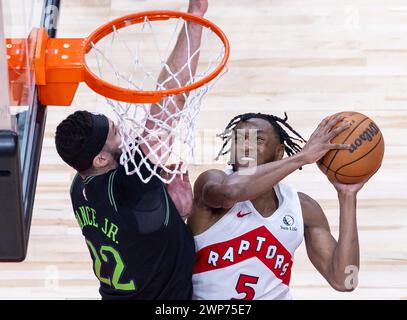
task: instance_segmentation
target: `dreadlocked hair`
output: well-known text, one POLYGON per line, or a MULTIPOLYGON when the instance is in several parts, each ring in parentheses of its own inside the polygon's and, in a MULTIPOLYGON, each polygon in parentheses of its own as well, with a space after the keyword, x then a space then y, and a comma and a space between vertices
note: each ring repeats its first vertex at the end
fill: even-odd
POLYGON ((93 124, 92 117, 90 113, 86 111, 77 111, 70 115, 57 126, 55 137, 55 141, 57 152, 66 163, 76 169, 77 165, 77 160, 80 155, 83 145, 88 138, 92 134, 93 124))
POLYGON ((260 113, 247 113, 235 116, 228 124, 225 129, 222 133, 217 135, 219 137, 223 140, 223 145, 221 149, 216 158, 217 161, 221 155, 222 156, 230 152, 231 148, 226 149, 229 142, 232 138, 233 134, 235 128, 239 123, 244 122, 250 119, 255 118, 263 119, 267 121, 271 124, 278 135, 280 143, 284 144, 287 155, 290 156, 295 154, 301 151, 302 149, 295 141, 306 143, 306 140, 287 123, 288 117, 286 112, 284 112, 284 119, 277 117, 277 116, 260 113), (287 133, 286 129, 296 136, 294 137, 287 133))

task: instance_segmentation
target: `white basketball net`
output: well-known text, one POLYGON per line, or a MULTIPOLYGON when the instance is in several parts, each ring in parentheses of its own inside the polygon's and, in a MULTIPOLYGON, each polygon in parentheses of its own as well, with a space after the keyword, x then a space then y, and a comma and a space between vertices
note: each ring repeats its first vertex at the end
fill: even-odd
MULTIPOLYGON (((123 88, 149 91, 169 89, 164 86, 170 81, 175 81, 180 88, 202 79, 210 73, 219 65, 225 54, 225 48, 218 36, 204 26, 200 48, 192 53, 190 49, 190 37, 186 21, 181 18, 164 21, 151 21, 146 17, 143 23, 130 26, 117 30, 113 27, 113 32, 93 46, 92 51, 96 59, 87 62, 91 69, 104 80, 123 88), (174 47, 183 26, 188 43, 188 58, 184 65, 178 70, 171 70, 167 60, 174 47), (197 71, 194 76, 191 67, 192 59, 198 55, 200 57, 197 71), (188 70, 188 82, 181 85, 178 77, 183 70, 188 70), (163 68, 167 69, 168 75, 164 81, 157 82, 158 76, 163 68)), ((225 69, 212 81, 195 90, 182 94, 184 104, 172 96, 167 97, 154 107, 160 108, 158 115, 150 116, 151 104, 121 102, 106 98, 108 104, 112 107, 118 118, 118 125, 120 129, 122 154, 119 162, 125 167, 127 174, 137 173, 142 181, 146 183, 155 175, 165 183, 171 182, 178 173, 185 172, 187 165, 194 161, 194 147, 195 125, 203 97, 216 82, 225 72, 225 69), (140 148, 142 144, 148 147, 149 154, 144 156, 140 148), (140 169, 142 165, 146 166, 149 172, 148 176, 141 174, 140 169), (141 157, 142 161, 137 164, 134 160, 137 152, 141 157), (156 164, 152 167, 147 160, 146 156, 156 164), (170 112, 167 106, 171 104, 176 107, 170 112), (156 173, 159 166, 163 169, 161 174, 156 173), (145 127, 148 122, 151 128, 145 127), (175 166, 167 168, 171 163, 175 166)))

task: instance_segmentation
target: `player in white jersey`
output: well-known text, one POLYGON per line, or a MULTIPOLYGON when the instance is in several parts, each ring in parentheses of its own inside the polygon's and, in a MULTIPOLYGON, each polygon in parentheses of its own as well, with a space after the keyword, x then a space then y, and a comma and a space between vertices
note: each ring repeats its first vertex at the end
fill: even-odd
POLYGON ((331 181, 338 193, 340 212, 339 241, 333 237, 324 212, 316 201, 304 193, 298 193, 291 187, 280 182, 283 178, 305 165, 317 162, 330 149, 348 149, 349 145, 331 144, 331 139, 351 124, 345 122, 334 128, 344 118, 323 119, 302 150, 295 140, 304 141, 300 135, 287 124, 286 120, 271 115, 250 113, 234 117, 223 134, 224 144, 220 154, 227 154, 223 151, 231 141, 231 171, 209 170, 200 175, 194 185, 194 209, 188 223, 194 234, 196 249, 196 260, 193 277, 194 299, 291 299, 289 285, 294 253, 304 237, 308 255, 312 263, 334 289, 341 291, 352 291, 357 283, 357 274, 353 282, 347 283, 346 278, 349 274, 349 266, 354 266, 354 271, 359 269, 359 249, 356 219, 356 195, 366 181, 352 185, 345 185, 331 181), (287 130, 291 131, 296 137, 289 136, 287 130), (289 157, 283 159, 285 151, 289 157))

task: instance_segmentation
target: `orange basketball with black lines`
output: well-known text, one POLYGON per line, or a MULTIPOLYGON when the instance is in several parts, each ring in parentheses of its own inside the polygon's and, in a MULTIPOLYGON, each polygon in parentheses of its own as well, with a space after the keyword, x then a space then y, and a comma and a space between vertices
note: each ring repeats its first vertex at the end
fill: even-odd
MULTIPOLYGON (((352 123, 352 125, 332 139, 331 143, 350 144, 352 149, 346 150, 331 150, 318 162, 318 166, 323 173, 340 183, 348 184, 352 184, 360 182, 370 177, 380 166, 382 162, 384 154, 384 138, 379 128, 375 122, 367 116, 357 112, 341 112, 332 116, 342 115, 346 118, 342 121, 352 123)), ((343 122, 339 122, 336 126, 340 126, 343 122)))

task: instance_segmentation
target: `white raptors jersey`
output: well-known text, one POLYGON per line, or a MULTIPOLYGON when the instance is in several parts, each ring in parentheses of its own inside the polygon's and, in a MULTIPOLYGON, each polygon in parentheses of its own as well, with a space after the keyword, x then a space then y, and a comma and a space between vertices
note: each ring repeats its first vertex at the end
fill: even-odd
POLYGON ((194 293, 194 299, 216 300, 237 299, 291 299, 289 285, 294 253, 301 243, 304 231, 301 206, 297 192, 291 187, 280 182, 274 189, 279 200, 279 208, 269 217, 265 218, 256 210, 250 201, 238 202, 218 221, 206 231, 194 237, 196 246, 196 260, 193 277, 194 293))

